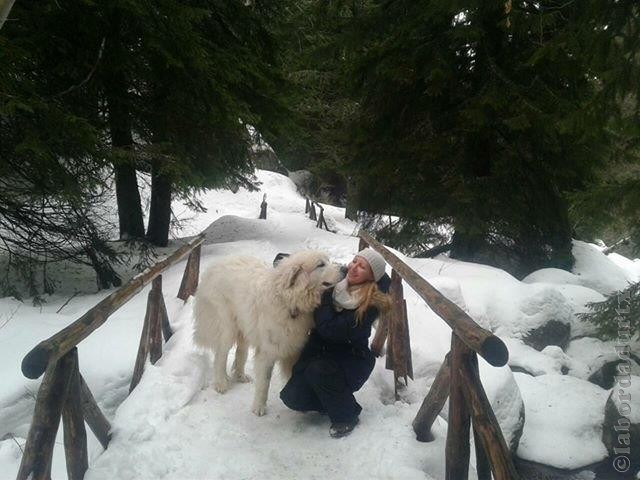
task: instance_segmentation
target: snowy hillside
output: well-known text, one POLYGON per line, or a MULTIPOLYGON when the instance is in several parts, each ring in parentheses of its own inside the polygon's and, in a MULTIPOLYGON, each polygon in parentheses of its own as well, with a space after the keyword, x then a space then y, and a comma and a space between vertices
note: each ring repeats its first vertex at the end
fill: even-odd
MULTIPOLYGON (((444 479, 444 451, 447 423, 443 417, 437 420, 433 430, 435 442, 418 443, 410 425, 450 345, 450 329, 409 287, 405 286, 415 378, 401 394, 401 401, 394 401, 392 373, 384 368, 385 358, 380 358, 368 383, 355 395, 363 407, 360 424, 350 436, 336 441, 328 436, 328 418, 315 414, 303 414, 287 409, 277 396, 285 381, 274 374, 265 418, 251 414, 252 384, 236 384, 223 396, 210 387, 209 359, 194 350, 191 339, 192 299, 185 304, 175 297, 185 265, 183 261, 163 275, 165 300, 175 334, 166 345, 164 355, 154 367, 148 364, 141 382, 130 396, 126 397, 144 317, 147 289, 135 297, 78 347, 81 372, 113 425, 113 439, 105 452, 89 430, 90 456, 87 480, 149 478, 184 479, 281 479, 285 478, 406 479, 444 479)), ((497 268, 451 260, 443 255, 435 259, 413 259, 397 254, 445 295, 466 310, 480 324, 503 338, 510 351, 510 365, 522 373, 512 374, 509 367, 493 368, 480 360, 481 377, 508 441, 515 436, 522 396, 526 420, 516 455, 524 459, 564 469, 576 469, 604 459, 607 453, 601 439, 604 404, 610 392, 586 380, 602 363, 572 339, 590 334, 594 329, 575 318, 586 304, 640 279, 640 262, 613 254, 607 257, 596 246, 575 241, 576 267, 572 273, 551 269, 534 272, 522 281, 497 268), (552 320, 566 330, 567 348, 549 346, 539 351, 531 346, 530 330, 547 325, 552 320)), ((357 251, 357 224, 344 219, 343 209, 326 205, 327 224, 335 233, 319 230, 304 214, 304 201, 288 178, 270 171, 257 171, 261 192, 211 191, 200 197, 208 212, 195 214, 182 205, 174 205, 175 213, 191 219, 182 231, 183 238, 206 230, 201 269, 229 254, 252 254, 270 263, 276 254, 310 248, 324 250, 337 262, 347 263, 357 251), (263 193, 267 193, 268 220, 257 220, 263 193)), ((41 309, 9 298, 0 299, 0 478, 15 478, 32 413, 38 382, 25 379, 20 372, 20 361, 33 346, 71 322, 110 292, 76 296, 57 314, 69 295, 52 296, 41 309)), ((53 465, 53 479, 66 477, 61 431, 53 465)))

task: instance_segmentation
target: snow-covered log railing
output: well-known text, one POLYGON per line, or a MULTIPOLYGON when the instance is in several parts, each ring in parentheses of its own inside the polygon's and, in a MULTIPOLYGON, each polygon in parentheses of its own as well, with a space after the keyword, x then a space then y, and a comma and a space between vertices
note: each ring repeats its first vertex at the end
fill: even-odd
POLYGON ((185 300, 197 290, 201 246, 205 235, 200 235, 133 279, 97 304, 77 320, 48 339, 41 342, 24 357, 22 364, 23 374, 29 378, 39 378, 44 372, 44 377, 37 393, 33 419, 29 431, 17 477, 18 480, 50 479, 53 447, 61 418, 64 425, 64 444, 68 478, 73 480, 82 479, 88 466, 87 441, 84 423, 88 424, 104 448, 109 446, 111 425, 102 413, 79 370, 77 345, 105 322, 117 310, 152 281, 152 287, 148 295, 147 308, 132 380, 130 391, 136 386, 142 375, 147 356, 153 364, 162 356, 162 335, 167 341, 172 334, 162 292, 162 272, 189 255, 181 285, 177 297, 185 300))
MULTIPOLYGON (((467 313, 445 297, 435 288, 365 231, 360 230, 360 249, 369 246, 379 252, 393 269, 392 276, 398 283, 402 277, 434 312, 452 328, 451 347, 413 423, 413 427, 419 441, 432 441, 431 426, 449 397, 449 417, 446 446, 446 480, 466 480, 468 476, 470 451, 470 429, 472 422, 477 461, 476 468, 479 480, 491 480, 491 473, 496 480, 517 480, 519 477, 494 413, 482 386, 478 371, 477 355, 481 355, 492 366, 504 366, 508 360, 508 351, 504 343, 496 336, 476 323, 467 313)), ((393 363, 400 363, 405 370, 410 363, 410 354, 405 306, 403 319, 399 313, 392 313, 387 322, 389 352, 393 357, 393 363), (393 341, 394 336, 404 338, 403 342, 393 341), (397 349, 404 353, 398 357, 397 349), (408 352, 409 364, 405 361, 408 352)), ((372 344, 372 350, 380 349, 386 337, 384 331, 379 336, 377 331, 372 344)), ((391 288, 390 290, 395 305, 397 301, 391 288)), ((397 381, 398 374, 394 368, 397 381)))

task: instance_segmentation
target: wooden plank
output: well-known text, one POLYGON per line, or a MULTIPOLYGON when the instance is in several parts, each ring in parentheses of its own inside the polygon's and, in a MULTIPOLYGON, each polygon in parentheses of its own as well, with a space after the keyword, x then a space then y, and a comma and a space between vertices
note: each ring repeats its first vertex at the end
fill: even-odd
POLYGON ((447 437, 445 450, 446 462, 445 480, 467 480, 468 476, 470 452, 470 414, 462 391, 464 381, 460 374, 460 366, 466 362, 471 352, 469 348, 454 334, 452 334, 451 347, 451 367, 447 437))
POLYGON ((65 454, 67 470, 67 475, 69 480, 82 480, 88 467, 87 438, 83 415, 82 400, 77 353, 77 348, 73 348, 68 354, 74 356, 73 368, 71 375, 70 384, 62 412, 62 416, 64 435, 65 454))
POLYGON ((49 479, 51 475, 51 463, 55 440, 65 399, 70 382, 76 358, 72 355, 67 354, 59 360, 48 367, 37 394, 33 418, 29 431, 17 477, 18 480, 32 480, 49 479))
POLYGON ((204 241, 204 233, 187 244, 183 246, 171 255, 132 279, 125 285, 108 296, 74 322, 51 337, 41 342, 25 356, 22 362, 22 371, 25 376, 32 379, 39 378, 44 372, 49 364, 54 363, 105 322, 109 316, 145 287, 150 282, 170 266, 178 262, 195 248, 199 248, 200 244, 204 241))
POLYGON ((450 353, 447 353, 443 362, 415 418, 412 423, 413 429, 416 434, 417 441, 428 442, 435 440, 431 430, 435 420, 442 409, 449 395, 450 387, 450 353))
POLYGON ((194 248, 190 254, 187 262, 177 297, 185 301, 196 292, 198 284, 199 277, 201 250, 201 246, 199 245, 194 248))
POLYGON ((361 236, 359 239, 358 251, 360 251, 368 247, 369 245, 361 236))
MULTIPOLYGON (((478 372, 470 361, 466 361, 457 366, 458 372, 463 383, 463 394, 470 409, 474 427, 477 432, 489 460, 494 478, 498 480, 518 480, 519 476, 515 468, 510 452, 491 406, 483 389, 478 372)), ((456 367, 452 364, 452 369, 456 367)))
POLYGON ((475 351, 494 366, 504 366, 508 360, 508 351, 505 344, 499 338, 489 331, 481 327, 463 310, 445 297, 435 288, 366 232, 360 231, 359 236, 384 257, 388 264, 400 274, 405 282, 413 288, 437 315, 441 317, 452 329, 457 336, 471 349, 475 351))
POLYGON ((85 420, 104 449, 106 450, 111 439, 111 425, 98 406, 93 395, 81 374, 79 374, 79 378, 82 398, 82 410, 85 420))

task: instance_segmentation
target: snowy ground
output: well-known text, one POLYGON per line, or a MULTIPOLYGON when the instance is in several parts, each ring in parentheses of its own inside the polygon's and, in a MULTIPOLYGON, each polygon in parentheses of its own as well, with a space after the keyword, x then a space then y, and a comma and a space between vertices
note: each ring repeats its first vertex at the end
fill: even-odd
MULTIPOLYGON (((313 414, 302 414, 286 409, 276 395, 285 381, 274 375, 266 417, 259 418, 250 413, 251 384, 238 384, 222 396, 209 387, 208 359, 195 351, 190 340, 192 304, 175 299, 185 262, 181 262, 163 276, 165 299, 175 334, 165 346, 165 354, 155 366, 148 365, 139 386, 126 398, 145 310, 146 290, 129 302, 79 346, 80 370, 113 425, 113 440, 105 452, 90 432, 90 466, 86 479, 166 478, 171 479, 336 478, 444 479, 444 444, 447 423, 439 417, 434 427, 435 441, 427 444, 416 442, 410 425, 450 344, 450 330, 409 287, 405 287, 410 326, 415 380, 401 393, 402 401, 394 401, 392 374, 384 368, 384 359, 379 359, 372 377, 356 396, 364 409, 356 432, 339 441, 328 437, 328 418, 313 414)), ((574 333, 587 334, 591 328, 575 319, 587 301, 594 301, 640 277, 640 261, 612 255, 606 257, 593 245, 576 242, 573 249, 578 261, 573 273, 550 269, 535 272, 522 282, 496 268, 450 260, 443 256, 433 260, 404 258, 414 269, 469 312, 482 325, 500 335, 508 344, 514 364, 527 365, 542 376, 514 375, 525 403, 527 420, 518 456, 561 468, 577 468, 602 459, 606 455, 597 428, 608 392, 583 380, 591 367, 552 348, 538 352, 520 342, 526 331, 552 317, 571 324, 574 333), (573 396, 558 395, 558 389, 571 382, 581 382, 573 396), (557 430, 563 449, 547 439, 551 428, 557 430), (570 376, 560 376, 561 365, 570 365, 570 376)), ((201 197, 209 212, 194 214, 177 203, 173 211, 192 218, 181 234, 185 237, 207 229, 207 239, 203 249, 202 269, 223 255, 249 253, 270 262, 276 254, 308 248, 323 249, 338 262, 348 262, 357 251, 356 224, 344 219, 343 209, 327 206, 324 214, 333 233, 319 230, 304 214, 304 201, 287 177, 261 170, 262 192, 211 191, 201 197), (268 221, 256 220, 264 192, 268 194, 268 221)), ((40 309, 5 297, 0 303, 0 478, 15 478, 39 382, 23 378, 19 365, 26 351, 71 322, 109 293, 77 295, 57 314, 70 295, 51 296, 40 309)), ((500 399, 504 369, 481 368, 490 399, 500 399)), ((53 466, 53 478, 65 478, 64 455, 60 431, 53 466)), ((514 419, 499 417, 504 429, 514 419)), ((80 289, 65 284, 62 293, 80 289)))

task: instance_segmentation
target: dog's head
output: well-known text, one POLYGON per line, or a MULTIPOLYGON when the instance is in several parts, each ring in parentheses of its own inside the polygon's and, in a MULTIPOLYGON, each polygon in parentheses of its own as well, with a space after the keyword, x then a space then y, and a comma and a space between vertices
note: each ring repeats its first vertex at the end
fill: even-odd
POLYGON ((345 275, 344 271, 340 266, 330 261, 328 255, 322 252, 313 250, 304 250, 279 259, 275 267, 277 276, 278 288, 283 295, 289 299, 292 308, 302 311, 312 311, 320 302, 320 298, 323 292, 343 279, 345 275))

